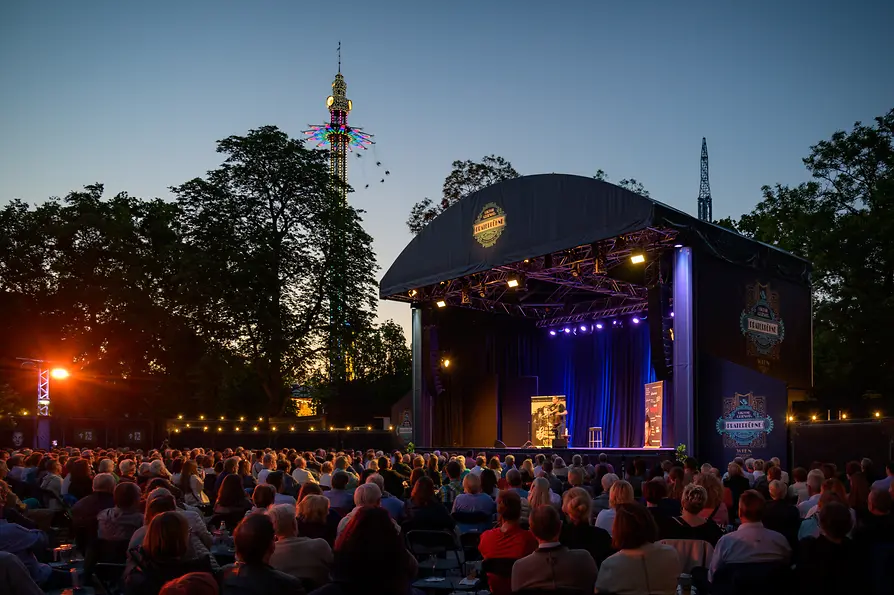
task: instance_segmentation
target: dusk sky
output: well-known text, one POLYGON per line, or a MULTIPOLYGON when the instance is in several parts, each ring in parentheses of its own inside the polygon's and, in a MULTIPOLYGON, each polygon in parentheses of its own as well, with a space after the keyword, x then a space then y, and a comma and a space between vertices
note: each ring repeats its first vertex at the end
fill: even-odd
MULTIPOLYGON (((404 224, 412 204, 425 196, 437 198, 452 161, 501 154, 523 174, 555 172, 591 175, 602 167, 612 180, 634 176, 660 201, 695 214, 701 137, 708 139, 715 218, 741 215, 757 204, 762 184, 796 184, 808 178, 802 162, 810 146, 859 120, 868 121, 894 107, 894 2, 766 1, 748 2, 582 2, 236 1, 124 2, 118 1, 3 1, 0 14, 0 203, 16 197, 35 203, 94 182, 104 182, 108 196, 124 190, 139 197, 172 197, 168 189, 220 164, 214 141, 272 123, 296 137, 310 124, 327 120, 325 103, 336 68, 336 46, 343 41, 343 70, 354 107, 348 121, 376 135, 375 150, 348 163, 353 205, 366 210, 365 225, 373 237, 382 275, 411 238, 404 224), (383 184, 375 159, 392 172, 383 184)), ((382 303, 378 315, 409 325, 409 306, 382 303)))

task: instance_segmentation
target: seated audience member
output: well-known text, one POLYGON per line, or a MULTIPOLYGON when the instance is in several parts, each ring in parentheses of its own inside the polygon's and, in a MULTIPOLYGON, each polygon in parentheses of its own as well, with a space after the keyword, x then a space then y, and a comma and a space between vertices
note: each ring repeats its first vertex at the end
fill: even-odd
POLYGON ((305 591, 299 579, 271 567, 270 560, 275 552, 276 538, 273 522, 266 514, 252 512, 237 527, 233 535, 236 552, 237 563, 222 568, 220 581, 222 595, 304 595, 305 591))
POLYGON ((789 502, 787 486, 780 480, 774 480, 769 483, 769 492, 772 499, 766 505, 763 517, 763 523, 766 528, 781 533, 789 542, 793 549, 797 542, 801 519, 797 507, 789 502))
POLYGON ((113 508, 103 510, 98 515, 98 538, 108 541, 129 541, 133 535, 144 524, 144 516, 140 501, 143 494, 135 482, 122 482, 117 485, 113 493, 114 504, 113 508))
MULTIPOLYGON (((257 486, 257 481, 251 471, 251 464, 249 460, 245 459, 240 459, 237 466, 237 470, 236 475, 242 478, 242 485, 245 490, 252 490, 257 486)), ((212 482, 214 479, 214 475, 212 472, 211 478, 212 482)))
POLYGON ((647 466, 645 460, 639 457, 636 457, 633 462, 633 470, 629 475, 627 479, 633 488, 635 498, 640 498, 642 495, 642 486, 644 482, 648 481, 647 474, 647 466))
POLYGON ((380 505, 387 510, 392 517, 398 524, 402 522, 404 513, 404 505, 403 501, 384 489, 384 478, 380 473, 376 473, 367 478, 366 483, 374 483, 378 486, 382 493, 382 497, 380 505))
POLYGON ((47 535, 42 531, 3 520, 0 523, 0 551, 15 555, 26 568, 31 578, 39 585, 44 585, 49 581, 53 571, 49 565, 39 562, 34 552, 42 553, 47 551, 48 545, 47 535))
POLYGON ((51 459, 46 465, 46 473, 42 478, 40 484, 41 489, 45 490, 53 494, 55 498, 49 500, 49 508, 52 510, 60 510, 62 507, 62 490, 63 478, 61 477, 62 467, 60 463, 56 460, 51 459))
MULTIPOLYGON (((347 526, 354 515, 358 513, 360 509, 367 508, 381 508, 382 491, 375 482, 370 482, 358 486, 354 493, 354 498, 355 508, 338 523, 337 534, 340 535, 347 526)), ((398 533, 400 533, 400 526, 392 519, 392 523, 398 533)))
POLYGON ((747 563, 788 563, 791 557, 791 548, 783 535, 765 528, 762 522, 765 506, 765 499, 755 490, 747 490, 740 496, 738 514, 741 524, 737 530, 725 535, 717 542, 709 571, 709 578, 725 565, 747 563))
POLYGON ((807 470, 802 467, 797 467, 792 472, 793 483, 789 487, 789 497, 795 500, 794 503, 796 505, 808 499, 810 495, 807 486, 807 470))
POLYGON ((96 475, 93 479, 93 492, 79 500, 72 508, 72 521, 75 528, 84 531, 88 539, 96 536, 98 525, 98 515, 101 511, 115 507, 113 494, 116 487, 114 475, 105 473, 96 475))
POLYGON ((136 530, 130 541, 130 548, 138 547, 142 541, 153 516, 149 512, 154 510, 156 514, 170 510, 175 510, 181 513, 186 520, 189 527, 189 538, 187 555, 192 559, 202 558, 207 559, 214 570, 218 569, 217 563, 211 554, 209 549, 212 544, 212 537, 201 514, 193 511, 179 509, 173 496, 169 490, 159 487, 148 494, 146 502, 146 513, 144 519, 144 526, 136 530), (164 500, 156 506, 154 502, 159 499, 164 500), (168 508, 172 502, 175 508, 168 508))
POLYGON ((584 489, 589 495, 592 500, 593 496, 592 489, 590 486, 584 484, 584 471, 582 467, 571 467, 568 471, 568 478, 567 483, 563 486, 563 490, 566 491, 576 487, 584 489))
POLYGON ((894 543, 894 514, 892 514, 892 498, 889 491, 873 490, 869 493, 867 514, 861 516, 853 532, 853 541, 865 551, 876 544, 889 543, 894 543))
POLYGON ((633 491, 632 486, 624 480, 617 480, 611 486, 609 493, 609 499, 610 509, 601 511, 597 516, 595 522, 595 526, 604 530, 611 535, 617 508, 620 505, 634 502, 633 491))
POLYGON ((88 496, 93 492, 93 471, 88 460, 82 458, 72 462, 68 476, 64 479, 68 481, 67 489, 63 486, 63 492, 68 494, 79 500, 88 496))
MULTIPOLYGON (((519 559, 529 555, 537 549, 537 540, 531 532, 520 527, 519 521, 521 517, 522 501, 518 493, 510 490, 504 490, 498 495, 497 506, 499 527, 485 531, 481 534, 478 549, 483 559, 519 559)), ((509 579, 490 573, 487 580, 493 595, 502 595, 511 593, 511 585, 509 579)))
POLYGON ((212 574, 203 572, 192 572, 170 581, 164 584, 158 595, 219 595, 219 590, 218 583, 212 574))
POLYGON ((646 482, 642 486, 645 503, 647 510, 652 516, 658 529, 659 538, 663 538, 672 532, 673 517, 667 513, 664 509, 659 507, 661 501, 665 498, 667 493, 665 484, 663 479, 659 478, 654 478, 646 482))
POLYGON ((509 487, 508 489, 518 494, 522 503, 522 507, 521 518, 526 521, 530 513, 530 505, 528 501, 529 492, 523 488, 522 476, 520 471, 517 469, 509 469, 506 474, 506 479, 509 487))
POLYGON ((720 528, 716 523, 708 521, 700 516, 700 512, 704 509, 707 501, 707 491, 701 485, 689 484, 684 488, 681 501, 682 512, 680 516, 671 518, 673 522, 668 524, 669 534, 664 538, 677 539, 703 540, 715 546, 723 534, 720 528))
MULTIPOLYGON (((811 514, 801 522, 798 532, 798 539, 802 540, 809 537, 819 537, 821 533, 821 529, 819 521, 819 512, 821 512, 823 507, 833 502, 846 503, 846 501, 841 495, 839 491, 834 489, 829 489, 823 491, 817 504, 818 505, 811 510, 811 514)), ((838 480, 829 480, 833 482, 838 480)))
POLYGON ((601 492, 595 497, 593 505, 593 511, 594 515, 598 515, 601 511, 610 509, 609 496, 611 487, 615 482, 619 480, 618 476, 613 473, 606 473, 602 475, 600 482, 601 492))
POLYGON ((679 557, 675 549, 655 542, 658 538, 657 528, 650 513, 639 503, 634 502, 618 505, 612 535, 612 545, 618 552, 608 557, 601 566, 595 586, 599 592, 622 593, 626 595, 676 595, 677 581, 682 569, 679 557))
POLYGON ((736 460, 728 464, 728 476, 723 481, 724 487, 729 489, 731 493, 732 507, 730 510, 731 516, 737 514, 738 509, 738 502, 741 494, 750 489, 750 481, 744 474, 743 468, 736 460))
POLYGON ((276 462, 277 464, 276 456, 272 453, 265 453, 262 458, 262 467, 257 476, 257 483, 262 484, 267 483, 267 476, 272 472, 276 470, 276 462))
POLYGON ((154 517, 149 525, 139 551, 135 567, 125 576, 125 595, 157 595, 164 584, 169 581, 191 572, 214 572, 208 557, 189 559, 187 555, 189 547, 189 524, 181 512, 172 511, 162 513, 154 517))
POLYGON ((134 460, 130 459, 122 459, 118 465, 118 471, 119 483, 126 482, 131 482, 136 483, 137 480, 136 475, 136 464, 134 460))
POLYGON ((671 516, 677 516, 681 514, 682 509, 681 504, 682 492, 685 487, 690 481, 684 470, 677 466, 673 466, 668 474, 667 480, 667 487, 668 495, 659 504, 659 508, 661 508, 671 516))
MULTIPOLYGON (((592 500, 589 494, 583 488, 573 487, 563 494, 563 506, 562 510, 565 515, 565 521, 559 541, 571 550, 579 549, 588 551, 598 567, 612 553, 611 537, 608 532, 598 527, 594 527, 590 523, 592 515, 592 500)), ((568 476, 575 472, 573 467, 568 476)))
MULTIPOLYGON (((317 538, 326 541, 330 547, 334 545, 341 516, 330 509, 329 500, 322 495, 316 494, 307 494, 299 503, 297 509, 297 521, 299 535, 309 538, 317 538)), ((305 486, 313 485, 308 482, 305 486)))
POLYGON ((812 469, 807 476, 807 482, 808 498, 804 500, 797 505, 801 518, 806 518, 809 512, 814 509, 818 502, 820 497, 824 481, 824 476, 822 471, 818 469, 812 469))
POLYGON ((439 493, 441 502, 451 510, 457 496, 463 493, 463 486, 461 478, 462 472, 462 467, 457 460, 450 460, 445 467, 445 472, 447 479, 444 485, 440 488, 439 493))
POLYGON ((512 568, 511 581, 511 591, 528 590, 543 590, 574 589, 584 592, 592 592, 597 575, 597 567, 591 555, 586 550, 570 550, 560 542, 562 524, 558 513, 553 506, 540 506, 532 510, 530 520, 531 530, 538 542, 538 549, 533 553, 516 561, 512 568))
POLYGON ((262 484, 259 483, 253 491, 252 498, 253 507, 245 516, 258 512, 262 513, 275 503, 276 492, 276 488, 272 485, 264 483, 262 484))
POLYGON ((797 564, 798 590, 813 595, 838 595, 844 593, 864 593, 863 579, 864 574, 861 570, 862 560, 855 546, 847 536, 852 528, 853 520, 847 504, 839 502, 828 502, 823 505, 819 513, 820 535, 816 537, 808 537, 800 543, 797 564))
POLYGON ((492 524, 489 517, 495 513, 496 509, 495 502, 490 496, 480 493, 481 484, 480 477, 469 473, 463 481, 464 493, 457 496, 453 503, 452 512, 473 513, 482 513, 488 516, 488 520, 475 524, 458 523, 460 532, 479 531, 487 530, 492 524))
POLYGON ((284 493, 284 473, 280 471, 271 471, 266 478, 266 483, 274 488, 275 492, 274 497, 274 504, 287 504, 294 507, 296 503, 296 499, 288 494, 284 493))
POLYGON ((438 501, 433 483, 429 477, 424 475, 415 482, 410 499, 406 502, 403 525, 404 530, 454 530, 455 522, 443 505, 438 501))
POLYGON ((894 484, 894 460, 888 462, 885 469, 886 475, 885 477, 872 483, 871 488, 872 490, 891 491, 892 487, 894 484))
POLYGON ((237 515, 241 518, 244 514, 252 508, 252 502, 247 496, 243 487, 243 482, 237 474, 229 474, 221 483, 213 510, 214 514, 223 515, 237 515))
POLYGON ((353 508, 353 495, 346 490, 351 480, 351 476, 347 472, 341 471, 336 471, 331 478, 331 489, 322 494, 330 501, 330 508, 342 511, 346 514, 353 508))
POLYGON ((721 480, 712 472, 702 473, 695 476, 694 483, 704 488, 708 496, 706 504, 699 516, 715 523, 721 527, 725 527, 730 524, 729 511, 724 501, 724 489, 721 480))
POLYGON ((292 477, 299 486, 309 482, 310 483, 319 483, 314 476, 307 468, 307 460, 303 457, 300 456, 295 459, 294 469, 292 471, 292 477))
POLYGON ((210 499, 204 492, 204 482, 200 476, 197 462, 194 460, 188 460, 183 463, 177 484, 178 487, 183 494, 183 498, 185 503, 192 506, 197 506, 210 503, 210 499))
POLYGON ((238 475, 238 467, 240 458, 236 457, 229 457, 224 462, 222 471, 217 476, 215 481, 213 490, 215 494, 218 494, 224 479, 228 476, 232 474, 238 475))
POLYGON ((0 551, 0 592, 9 595, 44 595, 44 592, 31 577, 28 570, 19 558, 11 553, 0 551))
MULTIPOLYGON (((400 535, 388 527, 393 527, 393 521, 387 511, 377 506, 359 506, 353 511, 349 522, 340 534, 335 544, 331 583, 314 592, 315 595, 379 595, 408 594, 418 568, 415 558, 408 552, 400 535), (370 576, 369 570, 388 569, 370 576)), ((373 484, 365 484, 358 487, 358 492, 368 488, 378 488, 373 484)))
POLYGON ((492 469, 486 467, 479 475, 481 486, 481 493, 487 495, 493 499, 495 499, 499 492, 498 485, 498 474, 492 469))
POLYGON ((333 465, 331 461, 325 461, 321 467, 320 485, 327 488, 331 488, 331 482, 333 470, 333 465))
POLYGON ((316 587, 320 587, 328 582, 329 572, 333 559, 331 547, 324 539, 299 536, 294 507, 286 504, 279 504, 268 509, 267 514, 273 521, 276 535, 275 550, 269 561, 269 565, 275 569, 284 572, 316 587))
MULTIPOLYGON (((404 483, 408 478, 408 476, 401 475, 392 468, 391 460, 387 457, 382 456, 378 460, 378 473, 382 478, 382 485, 379 486, 383 492, 383 500, 387 498, 384 494, 389 494, 394 497, 398 498, 403 494, 404 488, 404 483)), ((383 502, 383 506, 388 509, 383 502)))
MULTIPOLYGON (((128 552, 127 573, 135 566, 136 559, 131 555, 133 550, 137 550, 142 544, 149 525, 154 517, 165 512, 176 511, 176 504, 172 495, 156 495, 150 494, 150 498, 148 498, 145 505, 144 522, 143 526, 136 530, 132 536, 128 545, 128 552)), ((196 557, 195 552, 188 550, 187 557, 192 558, 196 557)))

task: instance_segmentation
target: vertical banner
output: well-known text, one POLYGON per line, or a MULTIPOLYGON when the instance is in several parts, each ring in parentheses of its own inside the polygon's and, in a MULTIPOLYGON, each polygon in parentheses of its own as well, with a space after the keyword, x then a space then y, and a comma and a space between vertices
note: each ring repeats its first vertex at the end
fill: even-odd
POLYGON ((644 384, 645 402, 645 418, 644 447, 649 448, 660 448, 662 445, 662 433, 663 421, 662 417, 664 388, 664 381, 649 383, 644 384))
POLYGON ((531 396, 531 442, 536 446, 545 446, 550 447, 557 430, 559 436, 565 435, 567 424, 567 404, 565 395, 556 395, 552 396, 531 396))

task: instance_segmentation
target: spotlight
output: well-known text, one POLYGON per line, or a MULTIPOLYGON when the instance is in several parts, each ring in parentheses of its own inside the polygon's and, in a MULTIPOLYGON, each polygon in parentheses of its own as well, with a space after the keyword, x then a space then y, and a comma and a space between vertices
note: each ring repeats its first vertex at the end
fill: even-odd
POLYGON ((64 379, 69 377, 70 373, 66 369, 62 368, 55 368, 51 370, 51 376, 56 379, 64 379))
POLYGON ((674 247, 678 249, 683 247, 683 245, 681 244, 675 244, 674 247))
POLYGON ((632 264, 641 264, 645 262, 645 255, 640 253, 636 254, 632 254, 630 259, 632 264))
POLYGON ((612 323, 613 326, 616 326, 620 323, 616 320, 613 320, 612 323))
POLYGON ((550 330, 549 332, 550 336, 556 336, 556 334, 557 334, 555 330, 550 330))
POLYGON ((446 301, 442 300, 438 300, 435 305, 439 308, 443 308, 447 306, 446 301))
POLYGON ((512 278, 507 281, 508 288, 517 288, 519 285, 519 280, 514 278, 512 278))
POLYGON ((632 320, 632 321, 634 324, 638 324, 640 323, 640 319, 638 317, 634 317, 632 320))
POLYGON ((603 329, 603 325, 602 323, 598 323, 595 325, 596 329, 600 330, 603 329))
POLYGON ((472 304, 468 293, 466 290, 462 290, 461 293, 461 304, 466 305, 472 304))
POLYGON ((795 421, 794 420, 794 416, 793 415, 789 415, 788 417, 788 421, 791 422, 795 421))
POLYGON ((589 329, 588 328, 586 325, 580 325, 580 331, 585 332, 589 329))
POLYGON ((566 326, 563 330, 564 333, 569 334, 571 331, 571 329, 567 327, 566 326))
POLYGON ((408 296, 412 298, 413 297, 415 297, 418 293, 419 292, 415 289, 411 289, 408 293, 408 296))
POLYGON ((580 276, 580 266, 577 262, 572 265, 571 271, 572 277, 576 277, 575 278, 580 276))
POLYGON ((670 312, 670 317, 673 318, 674 316, 674 312, 670 312))

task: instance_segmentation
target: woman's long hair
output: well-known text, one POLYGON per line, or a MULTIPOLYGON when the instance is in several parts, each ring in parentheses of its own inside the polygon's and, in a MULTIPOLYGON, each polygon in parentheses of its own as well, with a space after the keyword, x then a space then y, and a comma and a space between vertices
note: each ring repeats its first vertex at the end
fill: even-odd
POLYGON ((245 505, 247 497, 243 487, 242 478, 234 473, 226 476, 223 480, 217 497, 216 506, 225 507, 239 507, 245 505))
POLYGON ((175 511, 161 513, 153 518, 149 524, 144 538, 142 547, 147 556, 153 560, 175 560, 182 559, 186 554, 188 546, 189 530, 188 523, 183 515, 175 511))
POLYGON ((179 483, 178 486, 183 493, 188 494, 192 493, 191 476, 198 476, 198 466, 195 460, 188 460, 183 463, 180 473, 179 483))
POLYGON ((544 478, 538 476, 532 483, 528 498, 528 501, 532 510, 540 506, 552 504, 550 496, 550 489, 549 482, 544 478))
POLYGON ((435 490, 433 481, 428 476, 422 476, 417 480, 413 486, 411 497, 412 504, 418 507, 421 507, 437 503, 435 495, 435 490))
MULTIPOLYGON (((395 527, 388 512, 380 507, 364 507, 355 510, 351 519, 335 543, 333 575, 341 579, 349 579, 354 576, 356 581, 367 580, 367 576, 357 572, 358 568, 395 570, 395 563, 401 563, 407 553, 402 539, 395 527)), ((396 571, 380 575, 380 579, 391 578, 392 584, 401 583, 405 578, 404 574, 396 571)), ((383 585, 379 585, 377 592, 382 592, 383 585)))

